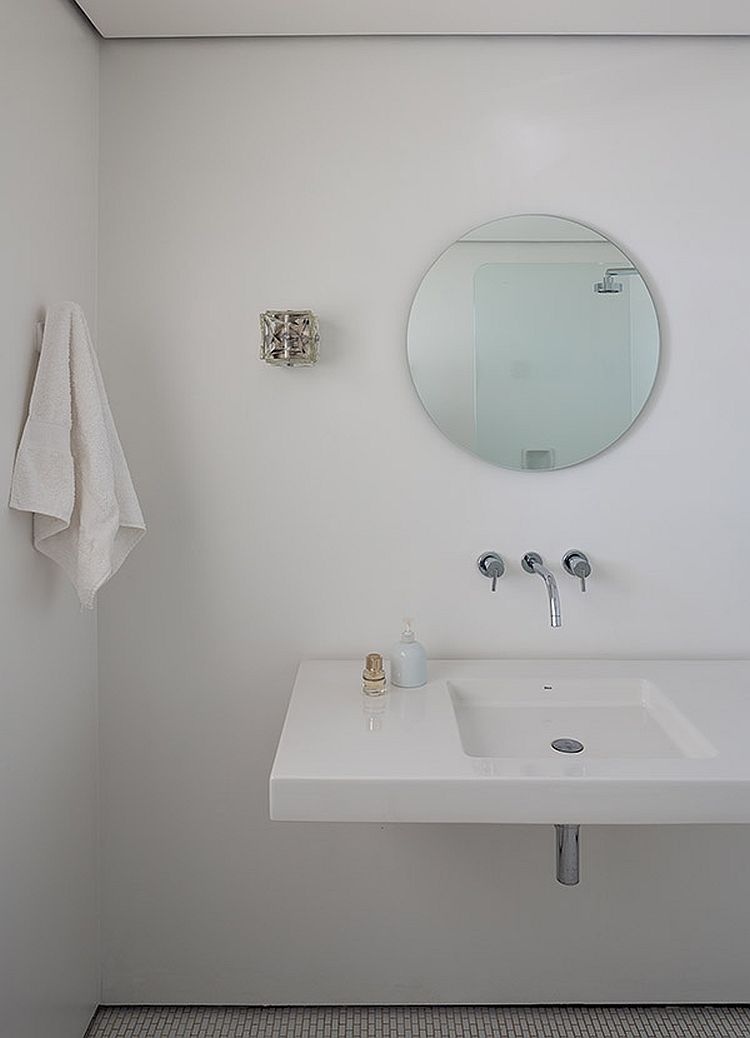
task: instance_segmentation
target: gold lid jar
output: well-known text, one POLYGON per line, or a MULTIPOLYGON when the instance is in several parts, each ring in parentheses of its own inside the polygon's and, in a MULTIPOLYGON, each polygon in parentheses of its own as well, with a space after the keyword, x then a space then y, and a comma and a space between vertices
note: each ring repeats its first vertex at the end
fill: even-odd
POLYGON ((373 652, 366 655, 365 664, 362 676, 363 680, 363 693, 370 695, 382 695, 386 690, 386 678, 383 665, 383 658, 381 654, 373 652))

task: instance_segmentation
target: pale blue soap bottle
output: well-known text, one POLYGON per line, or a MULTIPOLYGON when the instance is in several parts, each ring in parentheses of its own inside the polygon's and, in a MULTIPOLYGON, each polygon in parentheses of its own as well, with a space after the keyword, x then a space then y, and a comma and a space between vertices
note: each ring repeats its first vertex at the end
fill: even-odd
POLYGON ((415 638, 411 619, 407 618, 404 622, 404 627, 400 641, 393 650, 391 656, 391 681, 392 685, 403 688, 416 688, 424 685, 427 680, 427 663, 425 649, 415 638))

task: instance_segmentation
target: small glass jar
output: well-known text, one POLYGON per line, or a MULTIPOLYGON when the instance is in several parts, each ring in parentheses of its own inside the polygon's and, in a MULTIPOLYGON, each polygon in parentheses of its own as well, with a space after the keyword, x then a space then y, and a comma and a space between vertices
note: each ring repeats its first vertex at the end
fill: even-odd
POLYGON ((383 658, 381 654, 377 653, 369 653, 366 657, 364 670, 362 675, 363 683, 362 689, 363 693, 369 696, 376 696, 383 695, 386 691, 387 684, 383 664, 383 658))

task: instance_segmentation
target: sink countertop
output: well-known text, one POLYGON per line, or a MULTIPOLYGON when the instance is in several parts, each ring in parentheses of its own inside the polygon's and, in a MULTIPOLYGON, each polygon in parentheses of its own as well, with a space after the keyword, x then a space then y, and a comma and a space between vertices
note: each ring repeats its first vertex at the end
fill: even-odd
POLYGON ((430 661, 428 683, 420 689, 390 689, 383 697, 365 697, 361 691, 361 660, 314 660, 300 664, 270 778, 271 818, 279 820, 303 821, 621 824, 750 823, 750 661, 475 660, 430 661), (698 757, 627 758, 558 754, 529 757, 471 757, 464 751, 448 682, 530 679, 592 682, 621 678, 653 682, 710 745, 712 753, 698 757))

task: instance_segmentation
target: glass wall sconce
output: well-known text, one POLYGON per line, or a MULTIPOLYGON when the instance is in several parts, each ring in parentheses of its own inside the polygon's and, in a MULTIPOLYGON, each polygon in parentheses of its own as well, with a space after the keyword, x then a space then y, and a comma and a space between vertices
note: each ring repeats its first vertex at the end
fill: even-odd
POLYGON ((317 363, 319 352, 319 332, 318 319, 311 310, 301 311, 266 311, 260 315, 261 335, 261 344, 260 357, 268 363, 283 366, 310 365, 317 363))

